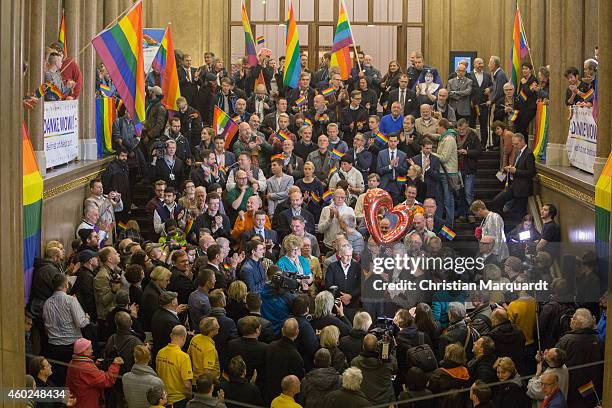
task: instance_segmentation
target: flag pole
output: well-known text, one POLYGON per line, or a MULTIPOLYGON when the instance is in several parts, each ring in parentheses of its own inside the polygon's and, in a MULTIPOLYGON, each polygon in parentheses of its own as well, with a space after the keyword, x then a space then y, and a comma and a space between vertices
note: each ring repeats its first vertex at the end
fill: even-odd
MULTIPOLYGON (((352 30, 352 27, 347 14, 347 20, 351 37, 351 41, 353 45, 355 56, 355 58, 357 61, 358 68, 361 73, 362 69, 358 56, 358 54, 354 37, 352 30)), ((346 12, 346 6, 345 8, 344 0, 340 0, 340 2, 346 12)), ((349 75, 350 77, 350 72, 349 75)))
POLYGON ((532 54, 531 51, 527 38, 522 19, 522 15, 520 11, 517 1, 517 10, 519 10, 520 28, 522 33, 523 32, 524 34, 525 44, 527 48, 530 60, 532 67, 535 72, 536 68, 533 62, 532 54))

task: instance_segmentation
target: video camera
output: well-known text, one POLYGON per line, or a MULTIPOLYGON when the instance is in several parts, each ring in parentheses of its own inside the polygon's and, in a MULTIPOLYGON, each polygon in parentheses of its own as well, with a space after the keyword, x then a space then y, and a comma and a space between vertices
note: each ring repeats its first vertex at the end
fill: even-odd
POLYGON ((284 272, 278 272, 272 276, 271 281, 272 286, 278 291, 282 290, 293 291, 300 289, 300 280, 308 278, 305 276, 292 273, 284 272))
POLYGON ((394 336, 397 330, 397 326, 393 322, 393 318, 379 317, 374 328, 370 329, 368 333, 374 334, 377 339, 377 350, 379 359, 386 362, 390 360, 394 342, 394 336))

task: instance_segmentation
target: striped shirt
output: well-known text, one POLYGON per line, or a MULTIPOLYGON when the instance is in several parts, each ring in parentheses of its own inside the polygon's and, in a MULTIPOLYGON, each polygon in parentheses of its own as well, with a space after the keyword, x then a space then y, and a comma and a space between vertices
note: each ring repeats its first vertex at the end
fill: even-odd
POLYGON ((64 291, 55 291, 51 297, 44 303, 43 310, 43 318, 48 335, 49 343, 53 345, 71 345, 77 340, 82 337, 81 328, 87 326, 90 322, 78 301, 76 297, 70 296, 64 291))

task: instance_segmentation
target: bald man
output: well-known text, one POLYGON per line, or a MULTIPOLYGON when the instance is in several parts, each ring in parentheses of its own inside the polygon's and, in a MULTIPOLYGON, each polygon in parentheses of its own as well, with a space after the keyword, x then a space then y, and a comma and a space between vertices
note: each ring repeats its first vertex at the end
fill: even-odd
POLYGON ((395 400, 392 380, 392 376, 397 372, 397 361, 391 353, 388 360, 380 361, 377 349, 377 337, 371 334, 367 334, 363 340, 363 351, 356 357, 352 361, 351 366, 361 369, 363 377, 363 381, 361 385, 361 390, 373 405, 391 403, 395 400))
POLYGON ((272 401, 271 408, 301 408, 301 405, 295 402, 294 397, 296 395, 300 392, 301 386, 300 380, 294 375, 288 375, 282 379, 281 383, 281 387, 282 393, 272 401))
POLYGON ((284 322, 281 333, 283 337, 269 344, 266 355, 266 368, 268 379, 268 386, 264 391, 266 401, 269 403, 282 392, 281 381, 287 376, 293 375, 300 379, 304 378, 304 362, 294 343, 299 333, 299 326, 297 320, 293 318, 289 318, 284 322))
POLYGON ((263 121, 265 115, 267 115, 272 112, 273 107, 273 103, 270 99, 267 93, 266 84, 258 84, 255 89, 254 94, 248 99, 246 103, 246 107, 247 111, 258 115, 259 119, 263 121))
POLYGON ((568 406, 565 399, 563 394, 560 389, 559 384, 559 380, 557 374, 550 372, 546 372, 542 375, 541 380, 542 391, 545 395, 545 399, 541 407, 544 408, 567 408, 568 406))

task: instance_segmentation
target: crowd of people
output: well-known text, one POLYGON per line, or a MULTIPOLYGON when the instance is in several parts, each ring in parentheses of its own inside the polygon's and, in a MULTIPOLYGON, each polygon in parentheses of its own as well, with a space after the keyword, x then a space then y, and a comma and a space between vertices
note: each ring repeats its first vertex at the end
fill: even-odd
MULTIPOLYGON (((46 242, 43 259, 37 259, 26 315, 29 372, 36 387, 68 386, 78 406, 147 407, 237 407, 241 404, 277 407, 353 406, 392 405, 411 407, 596 407, 601 397, 606 310, 594 253, 588 251, 579 261, 574 277, 558 271, 560 232, 554 203, 543 204, 540 215, 543 227, 538 232, 526 210, 536 166, 527 140, 537 101, 548 101, 548 69, 523 64, 519 93, 513 91, 497 56, 490 57, 486 72, 482 58, 474 59, 472 73, 463 62, 444 85, 436 68, 425 65, 422 54, 413 52, 406 72, 393 60, 383 77, 369 56, 358 52, 362 70, 355 68, 346 82, 325 53, 316 72, 309 72, 307 56, 302 54, 299 85, 294 90, 283 86, 282 64, 262 54, 254 68, 245 60, 229 74, 221 59, 208 52, 203 66, 195 69, 190 55, 179 55, 180 109, 170 117, 163 104, 158 75, 147 76, 147 116, 140 136, 124 107, 112 127, 116 158, 100 178, 92 181, 68 256, 61 242, 46 242), (404 204, 412 224, 395 242, 377 242, 366 224, 364 200, 369 189, 387 190, 394 204, 404 204), (400 290, 389 284, 406 281, 523 283, 544 280, 548 289, 536 294, 528 291, 400 290), (486 149, 499 150, 500 169, 506 176, 506 188, 488 204, 474 194, 474 183, 480 155, 486 149), (459 274, 441 264, 406 271, 396 266, 374 273, 374 266, 395 257, 453 259, 467 255, 482 259, 484 268, 459 274), (453 244, 450 232, 455 222, 472 223, 478 244, 469 253, 453 244), (234 141, 212 132, 213 108, 225 111, 239 126, 234 141), (135 221, 137 187, 150 192, 145 225, 135 221), (516 229, 504 226, 516 218, 516 229)), ((590 103, 583 97, 592 84, 574 68, 569 68, 567 104, 590 103)), ((397 227, 398 215, 383 211, 376 216, 381 235, 397 227)), ((61 68, 61 50, 55 50, 48 59, 61 68)), ((110 80, 101 68, 98 80, 110 87, 110 80)))

